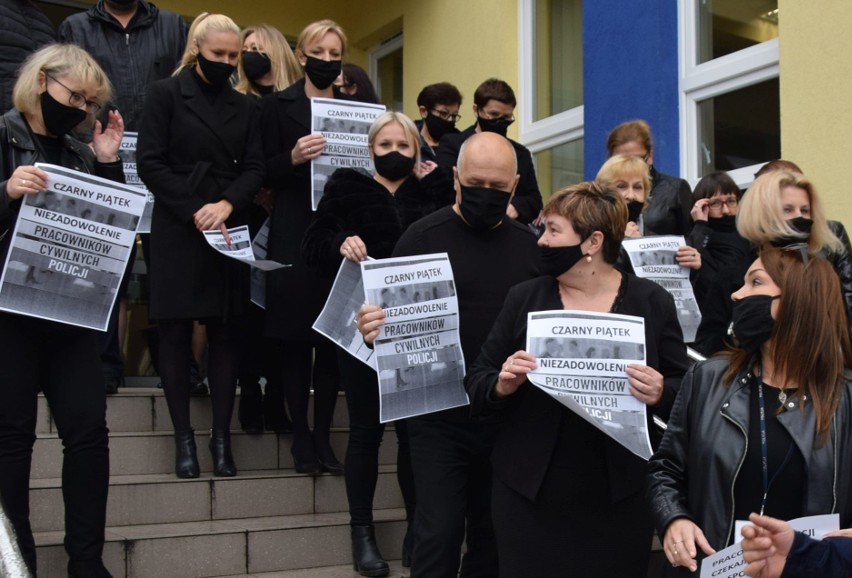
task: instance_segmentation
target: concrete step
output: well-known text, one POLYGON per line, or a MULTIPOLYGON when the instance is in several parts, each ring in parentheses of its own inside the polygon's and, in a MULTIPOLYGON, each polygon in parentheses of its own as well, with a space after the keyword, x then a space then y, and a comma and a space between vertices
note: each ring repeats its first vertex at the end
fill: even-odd
MULTIPOLYGON (((247 472, 233 478, 220 478, 207 475, 194 480, 179 480, 172 474, 145 474, 126 476, 111 477, 107 511, 107 526, 123 526, 228 520, 257 517, 348 512, 348 507, 343 476, 320 475, 310 476, 284 469, 247 472)), ((64 526, 64 511, 60 478, 31 480, 31 524, 35 532, 61 531, 64 526)), ((381 466, 374 504, 375 509, 402 508, 403 502, 397 483, 395 466, 381 466)))
MULTIPOLYGON (((115 578, 198 578, 218 576, 251 576, 295 570, 347 567, 351 562, 348 515, 341 513, 281 516, 170 524, 107 527, 104 563, 115 578)), ((380 549, 387 557, 398 558, 406 528, 403 509, 375 510, 376 534, 380 549)), ((41 576, 64 576, 67 560, 63 549, 61 532, 43 532, 35 534, 41 576)), ((318 576, 331 576, 327 574, 311 574, 318 576)), ((308 576, 298 573, 289 576, 308 576)))
MULTIPOLYGON (((110 471, 113 476, 141 474, 165 474, 174 472, 174 447, 173 436, 170 432, 110 433, 110 471)), ((268 433, 260 435, 248 435, 238 431, 232 431, 232 450, 239 473, 260 470, 290 469, 294 467, 291 451, 292 435, 268 433)), ((39 434, 36 439, 30 479, 55 478, 61 477, 62 451, 61 442, 56 434, 39 434)), ((379 464, 396 464, 396 439, 393 427, 388 427, 379 454, 379 464)), ((210 434, 196 430, 196 441, 199 461, 202 473, 212 472, 212 461, 207 447, 210 434)), ((332 447, 340 460, 344 459, 348 435, 348 430, 333 429, 330 437, 332 447)))
MULTIPOLYGON (((319 567, 321 568, 304 569, 265 573, 246 574, 222 578, 354 578, 359 575, 354 572, 351 563, 346 565, 319 567)), ((402 567, 401 561, 397 560, 389 561, 390 571, 389 578, 406 578, 410 577, 410 569, 402 567)))
MULTIPOLYGON (((129 432, 173 431, 163 391, 157 388, 132 387, 120 389, 118 394, 107 396, 107 421, 110 431, 114 433, 129 432)), ((190 402, 190 413, 195 430, 208 430, 212 427, 209 397, 191 397, 190 402)), ((43 395, 39 395, 38 410, 37 433, 56 433, 55 427, 51 419, 47 402, 43 395)), ((347 428, 349 424, 345 398, 341 392, 335 408, 332 425, 338 428, 347 428)), ((239 391, 238 392, 230 429, 240 430, 237 414, 239 403, 239 391)), ((308 414, 311 422, 313 417, 313 398, 311 398, 308 414)))

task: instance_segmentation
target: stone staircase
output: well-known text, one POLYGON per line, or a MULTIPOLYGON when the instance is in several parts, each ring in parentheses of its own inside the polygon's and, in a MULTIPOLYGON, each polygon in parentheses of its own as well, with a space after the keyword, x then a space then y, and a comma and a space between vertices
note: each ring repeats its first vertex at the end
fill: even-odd
MULTIPOLYGON (((186 578, 228 576, 347 578, 356 576, 351 565, 347 506, 343 476, 322 475, 314 477, 295 473, 290 452, 290 436, 271 433, 253 436, 241 433, 235 418, 232 424, 232 448, 239 472, 236 478, 214 478, 207 445, 210 416, 209 398, 192 398, 191 407, 202 474, 198 480, 178 480, 173 473, 173 441, 170 421, 163 393, 155 388, 123 388, 118 395, 108 397, 111 472, 104 562, 115 578, 186 578)), ((62 544, 63 510, 61 491, 61 443, 53 428, 45 399, 40 398, 38 429, 31 478, 31 520, 38 549, 39 577, 65 577, 67 560, 62 544)), ((380 474, 375 503, 376 532, 381 551, 389 558, 399 558, 405 529, 404 512, 395 474, 396 441, 392 427, 387 429, 380 456, 380 474)), ((345 400, 339 399, 331 439, 335 452, 343 460, 348 433, 345 400)), ((391 576, 407 576, 397 561, 393 562, 391 576)))

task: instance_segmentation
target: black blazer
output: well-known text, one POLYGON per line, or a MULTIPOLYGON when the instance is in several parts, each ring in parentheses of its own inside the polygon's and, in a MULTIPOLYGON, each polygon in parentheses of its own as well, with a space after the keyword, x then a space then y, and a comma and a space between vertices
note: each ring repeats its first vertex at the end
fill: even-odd
POLYGON ((275 201, 271 222, 268 249, 269 258, 293 266, 267 273, 267 291, 266 330, 269 335, 286 340, 317 341, 320 337, 310 329, 326 300, 332 282, 308 268, 300 254, 302 239, 313 217, 311 206, 310 161, 294 167, 291 158, 291 152, 299 138, 311 133, 311 103, 305 92, 305 82, 303 78, 284 90, 263 98, 261 106, 261 131, 267 169, 265 184, 273 190, 275 201))
POLYGON ((194 225, 193 214, 206 204, 227 198, 235 209, 227 223, 229 227, 245 224, 245 211, 262 185, 264 172, 263 154, 257 131, 257 102, 227 86, 211 105, 193 68, 186 68, 176 76, 152 84, 144 109, 140 126, 137 153, 138 170, 142 180, 155 197, 151 236, 151 317, 155 319, 176 319, 220 317, 237 312, 248 295, 248 267, 219 254, 209 246, 194 225))
MULTIPOLYGON (((513 140, 508 139, 515 149, 518 163, 518 172, 520 176, 514 197, 511 202, 518 212, 517 221, 526 225, 538 217, 543 205, 531 154, 527 148, 513 140)), ((452 168, 456 165, 461 146, 466 139, 475 134, 476 124, 457 134, 448 134, 443 137, 438 148, 436 161, 450 187, 452 187, 452 168)), ((455 194, 450 190, 452 203, 455 199, 455 194)))

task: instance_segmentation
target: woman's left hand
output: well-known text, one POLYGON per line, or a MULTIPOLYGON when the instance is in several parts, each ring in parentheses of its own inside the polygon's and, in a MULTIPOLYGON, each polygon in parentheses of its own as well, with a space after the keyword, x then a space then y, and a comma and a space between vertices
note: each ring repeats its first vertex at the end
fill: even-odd
POLYGON ((658 404, 662 397, 664 382, 663 376, 656 370, 650 366, 639 364, 631 364, 627 366, 628 380, 631 386, 630 391, 635 397, 647 405, 654 406, 658 404))
POLYGON ((414 173, 417 179, 421 179, 431 173, 437 166, 436 162, 430 161, 424 161, 416 165, 414 169, 414 173))
POLYGON ((355 235, 346 238, 340 247, 340 254, 345 258, 355 263, 358 263, 368 258, 367 249, 365 243, 361 240, 359 236, 355 235))
POLYGON ((701 256, 700 252, 696 249, 687 245, 683 245, 678 248, 676 255, 676 259, 679 265, 686 268, 697 270, 701 268, 702 264, 701 256))
POLYGON ((108 112, 108 122, 105 128, 102 128, 101 122, 96 119, 93 136, 92 147, 99 162, 104 163, 114 162, 118 160, 118 153, 124 133, 124 123, 121 114, 116 110, 112 110, 108 112))
POLYGON ((234 206, 225 198, 217 202, 206 204, 194 214, 194 222, 198 231, 214 230, 217 229, 225 231, 226 240, 229 242, 226 232, 225 222, 230 216, 234 206))

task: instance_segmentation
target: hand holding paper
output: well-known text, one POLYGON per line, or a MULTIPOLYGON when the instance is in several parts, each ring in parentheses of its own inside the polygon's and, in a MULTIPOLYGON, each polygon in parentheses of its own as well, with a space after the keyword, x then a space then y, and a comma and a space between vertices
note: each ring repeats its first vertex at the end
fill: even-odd
POLYGON ((194 220, 197 230, 202 231, 219 229, 225 222, 231 214, 233 210, 233 206, 227 199, 223 199, 215 203, 208 203, 201 207, 194 215, 194 220))
POLYGON ((535 357, 531 354, 523 350, 519 350, 510 356, 503 365, 499 374, 497 383, 494 390, 496 397, 501 398, 514 394, 523 382, 526 381, 528 373, 537 367, 537 362, 535 357))
POLYGON ((654 406, 659 403, 663 393, 664 379, 662 375, 656 370, 649 366, 641 364, 630 364, 627 368, 628 381, 631 387, 630 392, 638 399, 647 405, 654 406))
POLYGON ((366 343, 372 345, 379 334, 382 326, 384 325, 385 313, 379 306, 366 304, 361 307, 356 316, 357 325, 358 329, 366 343))

